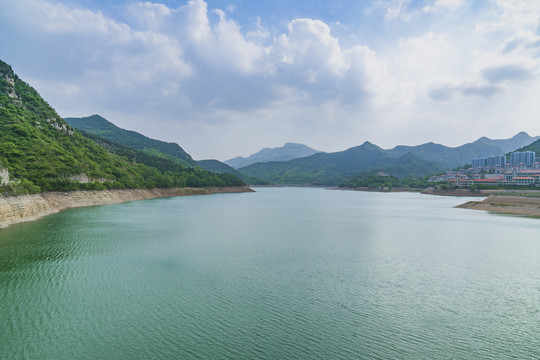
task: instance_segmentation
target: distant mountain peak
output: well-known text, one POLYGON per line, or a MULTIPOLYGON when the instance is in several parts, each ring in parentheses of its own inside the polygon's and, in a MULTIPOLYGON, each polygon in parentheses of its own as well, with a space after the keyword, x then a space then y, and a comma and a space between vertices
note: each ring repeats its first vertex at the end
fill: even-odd
MULTIPOLYGON (((293 148, 301 147, 305 147, 307 146, 299 143, 289 142, 283 145, 283 148, 288 148, 295 147, 293 148)), ((277 149, 279 148, 274 148, 277 149)))
MULTIPOLYGON (((384 151, 383 149, 376 145, 368 141, 366 141, 361 145, 355 148, 360 148, 367 149, 371 150, 384 151)), ((353 147, 352 149, 354 149, 353 147)))
POLYGON ((240 168, 259 162, 286 161, 309 156, 319 152, 319 151, 302 144, 289 142, 280 147, 272 148, 264 148, 258 152, 247 157, 241 157, 239 156, 225 161, 226 164, 236 169, 240 168))
POLYGON ((513 135, 512 139, 526 137, 526 138, 530 138, 531 136, 526 132, 522 131, 520 132, 514 136, 513 135))

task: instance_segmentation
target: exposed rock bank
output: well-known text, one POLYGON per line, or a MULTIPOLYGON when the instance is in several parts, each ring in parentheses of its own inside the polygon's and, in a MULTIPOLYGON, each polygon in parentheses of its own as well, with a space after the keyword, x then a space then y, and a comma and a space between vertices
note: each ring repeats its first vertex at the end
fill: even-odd
POLYGON ((202 188, 145 189, 112 190, 100 191, 49 192, 37 194, 12 197, 4 197, 0 196, 0 228, 4 228, 10 225, 17 223, 34 220, 44 216, 56 213, 66 209, 79 207, 112 204, 138 200, 169 197, 193 195, 203 195, 219 193, 230 193, 253 192, 253 190, 247 187, 202 188))
POLYGON ((540 216, 540 197, 511 196, 497 195, 491 195, 482 201, 471 201, 456 207, 461 208, 491 211, 495 212, 511 214, 529 215, 534 216, 540 216))
POLYGON ((476 196, 481 197, 485 197, 489 195, 491 191, 489 190, 480 190, 472 191, 468 189, 441 189, 427 188, 420 193, 425 194, 436 195, 447 196, 460 196, 471 197, 476 196))

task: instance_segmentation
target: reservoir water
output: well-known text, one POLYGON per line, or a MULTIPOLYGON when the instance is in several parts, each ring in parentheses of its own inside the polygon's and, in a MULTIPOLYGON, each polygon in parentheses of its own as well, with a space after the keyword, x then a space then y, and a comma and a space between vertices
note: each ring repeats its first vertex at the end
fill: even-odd
POLYGON ((303 188, 258 188, 256 193, 230 194, 160 199, 70 210, 33 222, 16 225, 0 231, 0 359, 539 359, 540 351, 540 219, 452 208, 470 199, 403 193, 372 193, 303 188))

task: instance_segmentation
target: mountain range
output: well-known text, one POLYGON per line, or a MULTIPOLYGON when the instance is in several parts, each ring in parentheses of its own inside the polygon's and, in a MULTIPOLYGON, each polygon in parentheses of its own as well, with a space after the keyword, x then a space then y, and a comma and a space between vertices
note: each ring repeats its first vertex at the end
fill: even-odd
POLYGON ((253 164, 238 170, 242 173, 262 179, 271 183, 288 184, 336 185, 343 181, 346 177, 366 173, 376 173, 381 170, 400 177, 417 177, 442 171, 444 167, 438 163, 426 160, 409 152, 397 157, 392 156, 381 148, 368 142, 341 152, 327 153, 318 153, 308 157, 299 158, 284 162, 270 162, 253 164))
POLYGON ((282 147, 270 148, 265 148, 256 153, 246 157, 241 157, 239 156, 225 161, 226 164, 236 169, 248 166, 249 165, 260 162, 285 161, 309 156, 319 152, 319 151, 302 144, 294 143, 285 143, 282 147))
POLYGON ((368 142, 341 152, 327 153, 318 153, 307 157, 299 158, 283 162, 271 162, 257 163, 237 169, 241 173, 259 178, 271 183, 290 184, 310 184, 333 185, 338 184, 348 177, 363 174, 367 176, 381 171, 399 177, 421 177, 462 166, 471 162, 472 158, 492 155, 505 154, 532 143, 540 137, 532 137, 522 132, 509 139, 500 139, 494 140, 483 137, 473 142, 455 148, 433 143, 428 143, 417 146, 398 146, 388 151, 368 142))
POLYGON ((400 156, 408 152, 416 155, 424 159, 436 162, 447 168, 453 168, 469 164, 473 158, 478 157, 505 154, 532 143, 540 137, 530 137, 526 132, 521 132, 508 139, 499 139, 493 140, 486 137, 482 137, 472 143, 468 143, 457 147, 449 147, 431 142, 416 146, 397 146, 393 149, 387 150, 391 156, 400 156))

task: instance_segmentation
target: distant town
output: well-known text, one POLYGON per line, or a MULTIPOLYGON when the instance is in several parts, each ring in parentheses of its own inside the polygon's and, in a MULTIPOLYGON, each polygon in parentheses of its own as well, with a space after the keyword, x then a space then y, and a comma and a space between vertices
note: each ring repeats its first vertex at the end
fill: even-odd
POLYGON ((464 168, 457 171, 448 171, 443 174, 430 177, 428 182, 437 183, 445 182, 450 186, 461 188, 513 185, 519 186, 540 185, 540 163, 535 152, 531 151, 510 153, 509 156, 503 155, 499 155, 487 157, 481 157, 472 159, 472 166, 469 168, 464 168))

